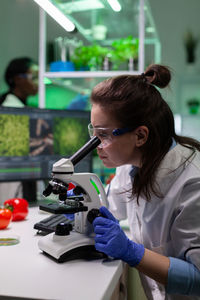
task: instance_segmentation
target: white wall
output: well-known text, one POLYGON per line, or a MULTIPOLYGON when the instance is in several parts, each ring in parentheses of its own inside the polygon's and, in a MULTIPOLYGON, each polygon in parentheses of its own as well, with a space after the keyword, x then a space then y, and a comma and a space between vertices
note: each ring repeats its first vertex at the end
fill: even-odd
POLYGON ((38 54, 38 14, 33 1, 27 0, 1 0, 0 3, 0 86, 2 90, 4 85, 2 77, 7 64, 12 58, 20 56, 29 56, 37 60, 38 54))
MULTIPOLYGON (((189 29, 194 33, 194 35, 200 39, 200 20, 199 16, 200 10, 200 0, 166 0, 168 1, 160 0, 148 0, 151 6, 154 19, 160 38, 162 46, 162 62, 163 62, 173 67, 178 73, 185 72, 185 54, 183 42, 183 36, 185 32, 189 29)), ((196 52, 197 56, 197 63, 200 68, 200 42, 198 48, 196 52)))
POLYGON ((171 67, 173 71, 173 75, 172 92, 168 92, 168 100, 174 110, 174 111, 178 112, 179 108, 179 104, 175 105, 175 100, 178 96, 179 92, 179 81, 182 75, 187 75, 190 71, 186 62, 186 58, 183 40, 184 33, 189 29, 193 32, 195 36, 199 38, 199 42, 196 53, 196 71, 197 75, 200 75, 200 20, 199 16, 200 10, 200 1, 198 0, 153 0, 149 0, 157 30, 159 34, 162 47, 162 63, 167 65, 171 67))

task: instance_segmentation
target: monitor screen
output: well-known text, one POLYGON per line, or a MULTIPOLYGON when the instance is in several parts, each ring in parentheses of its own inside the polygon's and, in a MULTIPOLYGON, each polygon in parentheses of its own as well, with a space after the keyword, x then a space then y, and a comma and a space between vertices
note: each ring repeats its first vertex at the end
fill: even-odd
MULTIPOLYGON (((89 112, 83 111, 59 110, 54 110, 34 108, 18 108, 0 107, 0 181, 31 180, 29 179, 38 180, 51 178, 52 164, 63 157, 69 157, 85 144, 89 139, 87 128, 89 122, 90 116, 89 112)), ((75 172, 91 172, 92 164, 92 154, 90 154, 75 166, 75 172)))

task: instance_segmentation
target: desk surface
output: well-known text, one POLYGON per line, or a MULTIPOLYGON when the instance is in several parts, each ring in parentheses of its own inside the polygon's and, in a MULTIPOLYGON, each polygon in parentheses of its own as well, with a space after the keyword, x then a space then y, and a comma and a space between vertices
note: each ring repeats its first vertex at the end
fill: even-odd
POLYGON ((44 255, 39 249, 37 244, 39 239, 41 238, 33 228, 35 223, 48 216, 46 213, 39 211, 39 207, 29 208, 29 213, 26 220, 18 222, 12 222, 6 230, 0 230, 0 237, 5 237, 15 235, 20 236, 20 243, 16 245, 0 247, 0 299, 7 299, 7 297, 14 299, 18 298, 33 299, 57 299, 61 300, 68 299, 78 300, 83 299, 101 299, 105 300, 109 299, 119 279, 123 269, 123 265, 121 261, 117 260, 113 261, 96 260, 92 261, 76 260, 59 264, 44 255))

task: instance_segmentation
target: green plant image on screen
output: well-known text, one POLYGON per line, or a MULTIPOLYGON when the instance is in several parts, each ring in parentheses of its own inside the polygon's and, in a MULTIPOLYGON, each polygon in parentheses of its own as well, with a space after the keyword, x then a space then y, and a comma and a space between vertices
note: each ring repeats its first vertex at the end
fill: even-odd
POLYGON ((0 114, 0 156, 28 156, 29 154, 29 117, 25 115, 0 114))
POLYGON ((86 143, 87 140, 89 139, 87 130, 88 120, 84 120, 80 118, 75 118, 65 117, 63 118, 54 118, 53 123, 54 148, 54 153, 57 154, 64 156, 70 156, 73 154, 86 143))

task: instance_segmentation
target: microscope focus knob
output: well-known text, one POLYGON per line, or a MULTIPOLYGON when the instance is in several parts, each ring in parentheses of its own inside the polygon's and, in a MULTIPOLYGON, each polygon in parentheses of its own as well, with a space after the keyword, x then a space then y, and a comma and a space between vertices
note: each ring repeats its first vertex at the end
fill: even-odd
POLYGON ((98 217, 102 216, 102 215, 99 210, 100 209, 96 209, 94 208, 90 210, 87 215, 87 220, 92 224, 95 218, 98 217))
POLYGON ((60 223, 56 226, 55 235, 62 236, 69 235, 71 230, 72 230, 72 226, 71 224, 67 224, 60 222, 62 223, 60 223))

